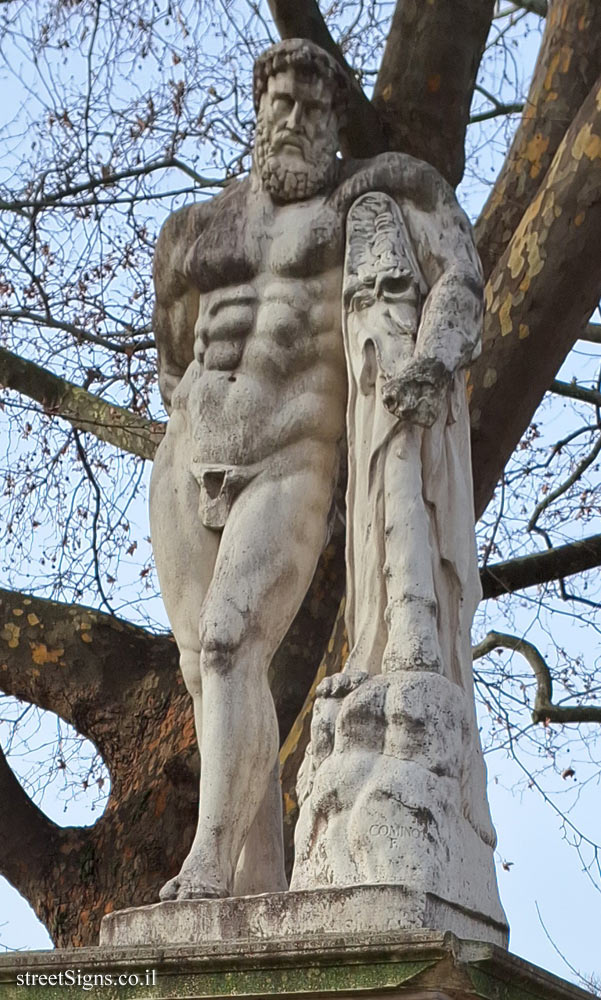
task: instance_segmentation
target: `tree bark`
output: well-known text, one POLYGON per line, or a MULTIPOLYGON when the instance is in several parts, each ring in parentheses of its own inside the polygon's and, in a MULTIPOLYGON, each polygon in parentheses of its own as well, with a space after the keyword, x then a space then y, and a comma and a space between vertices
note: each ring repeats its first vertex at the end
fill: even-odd
POLYGON ((280 764, 283 799, 284 825, 284 835, 287 876, 291 876, 294 857, 294 832, 298 815, 298 802, 296 792, 296 778, 310 739, 311 721, 316 689, 323 678, 341 670, 348 656, 348 641, 344 620, 345 601, 341 600, 328 646, 302 706, 280 750, 280 764))
POLYGON ((270 684, 278 716, 281 742, 286 739, 300 711, 315 676, 316 666, 326 654, 331 644, 332 631, 344 592, 345 580, 344 532, 339 528, 334 532, 330 543, 321 557, 310 589, 296 617, 272 662, 270 672, 270 684))
POLYGON ((494 11, 494 0, 438 0, 435 4, 418 0, 398 0, 374 92, 374 103, 386 128, 389 149, 407 152, 434 165, 454 187, 460 182, 464 168, 464 143, 475 79, 494 11))
POLYGON ((554 0, 547 19, 541 47, 523 115, 507 157, 476 225, 476 239, 487 278, 504 251, 526 209, 534 197, 571 122, 601 72, 601 4, 596 0, 554 0))
POLYGON ((528 12, 536 14, 541 17, 546 17, 548 13, 548 5, 547 0, 512 0, 516 7, 526 10, 528 12))
POLYGON ((599 344, 601 343, 601 324, 595 323, 589 323, 585 329, 581 334, 579 339, 589 342, 599 344))
POLYGON ((0 748, 0 801, 3 805, 3 809, 0 813, 0 829, 2 845, 0 856, 0 873, 14 884, 19 885, 33 878, 42 880, 46 870, 48 857, 57 855, 61 838, 61 829, 47 817, 33 802, 21 786, 7 762, 4 754, 0 748))
POLYGON ((147 674, 165 673, 175 679, 178 674, 178 654, 172 636, 154 634, 104 613, 78 605, 69 605, 1 589, 0 594, 0 687, 4 693, 54 712, 95 743, 110 769, 114 750, 120 758, 119 735, 115 730, 114 714, 125 692, 136 691, 144 684, 147 674))
POLYGON ((40 403, 48 414, 59 416, 81 430, 91 432, 99 439, 144 459, 152 459, 164 432, 164 424, 150 421, 116 405, 111 404, 82 388, 49 372, 45 369, 0 347, 0 385, 19 392, 40 403))
POLYGON ((601 222, 601 77, 593 88, 563 140, 535 200, 530 205, 486 286, 486 312, 482 354, 471 370, 469 383, 476 510, 478 517, 491 498, 498 478, 570 348, 583 330, 601 294, 601 259, 598 251, 601 222))

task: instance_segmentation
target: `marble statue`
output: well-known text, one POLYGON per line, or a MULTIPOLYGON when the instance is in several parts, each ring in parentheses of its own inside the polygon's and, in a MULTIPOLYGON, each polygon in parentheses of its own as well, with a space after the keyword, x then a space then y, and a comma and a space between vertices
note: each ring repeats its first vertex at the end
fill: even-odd
POLYGON ((351 652, 343 672, 323 681, 315 709, 311 745, 299 779, 301 806, 292 889, 403 883, 502 925, 492 861, 494 838, 485 798, 484 772, 473 703, 469 630, 478 595, 464 370, 479 350, 483 279, 469 224, 449 186, 430 165, 393 152, 368 160, 344 160, 338 153, 348 100, 347 75, 327 53, 303 39, 276 44, 258 59, 253 73, 257 127, 251 173, 214 198, 174 212, 162 229, 155 255, 155 327, 161 393, 171 418, 155 460, 151 486, 151 533, 161 588, 179 651, 183 677, 193 700, 202 765, 198 829, 182 869, 160 892, 165 901, 285 891, 276 716, 266 677, 271 660, 300 606, 326 543, 343 449, 348 448, 347 537, 347 623, 351 652))

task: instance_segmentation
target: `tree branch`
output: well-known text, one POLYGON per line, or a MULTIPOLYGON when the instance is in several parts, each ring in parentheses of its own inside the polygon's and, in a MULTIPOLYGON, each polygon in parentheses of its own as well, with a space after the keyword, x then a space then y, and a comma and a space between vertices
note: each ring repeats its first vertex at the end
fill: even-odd
POLYGON ((386 126, 390 148, 406 152, 433 164, 453 186, 457 185, 463 176, 465 136, 476 75, 494 12, 494 0, 439 0, 435 3, 417 3, 413 0, 397 0, 391 26, 374 92, 374 104, 386 126))
POLYGON ((558 380, 554 380, 551 384, 550 389, 554 394, 580 401, 588 403, 597 407, 601 406, 601 393, 597 390, 585 388, 574 383, 568 383, 558 380))
POLYGON ((597 439, 589 452, 575 467, 568 477, 555 488, 544 496, 536 505, 527 525, 527 531, 540 530, 537 526, 538 519, 543 512, 549 508, 556 500, 567 492, 571 486, 575 484, 586 470, 595 460, 601 450, 601 435, 598 435, 597 439))
POLYGON ((40 403, 47 413, 62 417, 80 430, 90 432, 100 439, 121 449, 145 459, 153 459, 157 447, 164 433, 164 425, 159 422, 152 422, 121 407, 108 403, 97 396, 0 347, 0 385, 19 392, 40 403))
POLYGON ((155 340, 149 338, 144 340, 132 341, 136 331, 131 330, 128 339, 120 343, 99 335, 94 334, 71 322, 55 319, 49 315, 39 314, 26 309, 0 309, 0 319, 27 321, 39 326, 60 330, 72 334, 77 342, 85 341, 102 347, 116 353, 122 353, 130 356, 139 351, 155 348, 155 340))
POLYGON ((102 916, 111 909, 154 902, 167 874, 179 868, 191 842, 198 812, 198 760, 190 701, 181 679, 176 645, 169 637, 154 635, 96 611, 3 592, 0 623, 0 686, 11 693, 57 713, 94 741, 111 773, 110 801, 100 820, 93 827, 61 829, 59 835, 42 817, 7 770, 0 771, 2 868, 16 888, 25 895, 59 947, 94 944, 102 916), (22 814, 22 835, 6 843, 2 822, 14 824, 13 811, 22 814), (43 845, 28 841, 26 831, 30 825, 43 845), (55 850, 52 834, 60 837, 55 850))
POLYGON ((0 801, 2 805, 0 812, 0 842, 2 846, 0 853, 0 873, 15 885, 22 884, 26 881, 41 879, 47 870, 49 857, 57 852, 61 837, 61 829, 43 814, 26 793, 10 767, 0 747, 0 801))
POLYGON ((178 656, 175 644, 170 636, 153 634, 110 615, 78 605, 70 605, 0 589, 0 688, 3 692, 56 713, 95 742, 110 767, 115 738, 104 716, 114 712, 117 704, 123 712, 129 699, 138 697, 138 690, 153 675, 166 673, 178 677, 178 656))
POLYGON ((305 38, 317 44, 335 58, 347 73, 351 84, 351 99, 348 120, 344 135, 346 142, 345 154, 359 158, 373 156, 387 148, 384 132, 378 113, 361 89, 351 68, 345 60, 339 47, 332 37, 315 0, 305 0, 301 3, 296 0, 268 0, 269 8, 281 38, 305 38))
MULTIPOLYGON (((509 152, 476 225, 476 237, 486 277, 503 253, 524 212, 536 194, 566 131, 601 72, 601 4, 596 0, 555 0, 547 21, 523 116, 516 132, 509 152)), ((530 9, 530 5, 520 2, 519 7, 530 9)))
POLYGON ((42 210, 55 208, 69 198, 99 189, 111 188, 124 181, 145 177, 155 171, 170 169, 178 169, 193 179, 198 186, 207 188, 226 187, 231 183, 231 178, 212 178, 199 175, 188 165, 171 156, 152 162, 96 177, 90 175, 88 179, 77 184, 73 184, 49 193, 42 192, 35 198, 16 198, 10 201, 0 200, 0 209, 16 212, 22 215, 26 209, 42 210))
POLYGON ((517 8, 522 9, 528 12, 533 13, 543 18, 547 17, 548 11, 548 5, 547 0, 512 0, 513 4, 517 8))
POLYGON ((509 104, 495 104, 490 110, 481 112, 471 115, 469 120, 469 124, 474 124, 490 120, 494 118, 522 112, 524 106, 522 102, 509 104))
POLYGON ((601 324, 589 323, 585 329, 580 335, 579 339, 593 343, 601 344, 601 324))
POLYGON ((601 535, 595 535, 582 540, 523 557, 488 565, 480 571, 480 576, 484 599, 496 598, 505 594, 562 578, 598 567, 601 563, 601 535))
POLYGON ((88 828, 61 828, 47 817, 29 797, 14 774, 0 747, 0 842, 2 846, 0 853, 0 874, 7 878, 29 902, 37 916, 46 926, 55 943, 59 943, 62 904, 58 901, 63 892, 68 891, 79 901, 81 900, 81 854, 93 836, 88 828))
POLYGON ((476 509, 478 517, 488 502, 501 473, 570 348, 586 326, 601 294, 601 259, 598 252, 598 235, 601 230, 601 76, 561 143, 538 194, 526 212, 486 287, 486 311, 482 354, 470 372, 469 384, 476 509))
POLYGON ((507 648, 520 653, 528 662, 536 678, 537 688, 532 716, 533 722, 569 724, 570 723, 601 723, 601 707, 585 706, 553 705, 552 679, 549 667, 537 648, 532 643, 512 635, 491 631, 483 640, 472 649, 472 656, 474 660, 490 653, 497 648, 507 648))

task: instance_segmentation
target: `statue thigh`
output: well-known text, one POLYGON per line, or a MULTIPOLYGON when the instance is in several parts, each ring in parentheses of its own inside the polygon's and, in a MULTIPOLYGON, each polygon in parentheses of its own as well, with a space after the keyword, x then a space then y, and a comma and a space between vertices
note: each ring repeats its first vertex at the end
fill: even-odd
POLYGON ((199 518, 199 486, 189 470, 189 453, 188 436, 182 432, 172 416, 165 438, 159 447, 154 461, 150 485, 150 525, 154 557, 164 604, 180 654, 181 668, 187 688, 194 698, 200 700, 200 652, 199 621, 202 606, 213 575, 221 533, 205 527, 199 518))
POLYGON ((327 526, 333 491, 333 473, 319 464, 310 468, 304 465, 278 474, 265 470, 246 486, 234 503, 223 532, 212 578, 201 613, 200 630, 201 645, 204 651, 219 650, 234 668, 239 661, 267 670, 272 658, 296 614, 309 587, 327 536, 327 526), (252 663, 246 659, 252 650, 252 663))

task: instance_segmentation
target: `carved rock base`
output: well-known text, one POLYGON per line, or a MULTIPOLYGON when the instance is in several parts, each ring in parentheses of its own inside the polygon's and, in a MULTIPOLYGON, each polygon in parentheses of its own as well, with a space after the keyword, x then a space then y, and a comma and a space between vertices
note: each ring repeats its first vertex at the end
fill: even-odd
POLYGON ((205 947, 225 942, 319 939, 325 935, 422 930, 443 931, 451 929, 458 935, 476 940, 483 940, 505 947, 507 943, 506 927, 477 912, 471 912, 430 894, 414 892, 399 885, 374 885, 340 889, 299 891, 215 900, 179 900, 114 912, 103 919, 100 938, 102 947, 119 946, 186 944, 198 943, 205 947))
POLYGON ((300 813, 295 836, 295 863, 291 889, 313 890, 333 886, 382 885, 404 887, 397 896, 402 927, 427 926, 501 944, 507 941, 507 928, 497 889, 493 855, 496 841, 485 796, 485 774, 471 695, 438 673, 413 670, 373 676, 343 673, 325 679, 315 705, 310 744, 298 782, 300 813))

